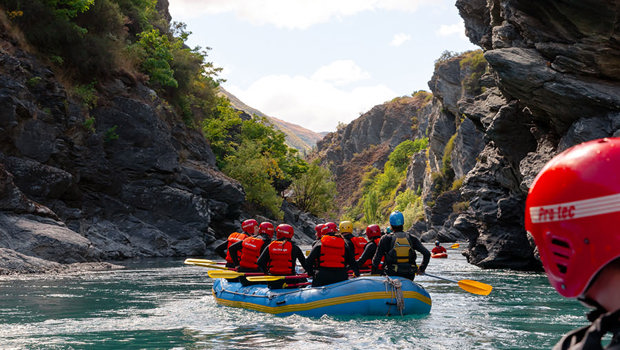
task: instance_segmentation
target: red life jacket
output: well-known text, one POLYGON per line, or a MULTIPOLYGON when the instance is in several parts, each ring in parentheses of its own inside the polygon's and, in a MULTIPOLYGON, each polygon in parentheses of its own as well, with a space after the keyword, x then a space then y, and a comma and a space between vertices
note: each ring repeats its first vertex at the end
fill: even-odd
POLYGON ((251 269, 258 269, 257 261, 260 255, 262 247, 264 243, 263 239, 256 237, 249 237, 243 240, 241 252, 241 258, 239 262, 239 265, 244 268, 251 269))
MULTIPOLYGON (((354 250, 355 260, 359 259, 363 252, 365 247, 368 242, 367 241, 364 237, 352 237, 351 240, 354 246, 355 252, 354 250)), ((370 265, 369 263, 365 263, 364 262, 363 267, 369 267, 370 265)))
POLYGON ((295 274, 295 270, 293 264, 292 258, 293 246, 290 241, 284 240, 286 241, 275 241, 271 243, 268 247, 270 258, 269 273, 275 275, 291 275, 295 274))
POLYGON ((448 251, 442 246, 437 246, 433 248, 431 252, 434 254, 441 253, 445 253, 448 251))
POLYGON ((345 268, 345 251, 346 251, 344 239, 338 236, 324 235, 321 239, 321 255, 319 261, 319 267, 341 268, 345 268))
MULTIPOLYGON (((226 258, 225 258, 227 262, 232 264, 234 262, 233 261, 229 253, 229 249, 231 245, 239 241, 241 241, 248 237, 248 235, 244 233, 241 233, 235 232, 230 234, 227 240, 228 240, 226 258)), ((238 261, 240 257, 240 255, 238 255, 238 261)))

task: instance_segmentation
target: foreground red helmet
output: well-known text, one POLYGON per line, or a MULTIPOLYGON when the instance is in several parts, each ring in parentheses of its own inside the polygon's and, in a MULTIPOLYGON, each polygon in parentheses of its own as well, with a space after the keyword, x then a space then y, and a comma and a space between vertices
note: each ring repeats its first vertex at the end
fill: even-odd
POLYGON ((322 233, 322 229, 324 226, 324 224, 319 224, 315 226, 316 236, 317 239, 319 239, 321 238, 323 234, 322 233))
POLYGON ((242 230, 247 233, 253 235, 255 234, 255 227, 259 226, 258 225, 258 222, 254 219, 249 219, 242 222, 242 230))
POLYGON ((576 297, 582 295, 597 272, 607 264, 620 256, 620 138, 610 138, 587 142, 568 149, 555 157, 543 168, 534 181, 527 196, 525 225, 527 230, 534 238, 550 282, 560 294, 566 297, 576 297))
POLYGON ((324 235, 330 233, 336 232, 338 231, 338 227, 335 223, 331 222, 329 222, 325 224, 321 230, 322 235, 324 235))
POLYGON ((290 239, 293 237, 294 233, 294 229, 291 225, 285 224, 281 224, 277 226, 276 233, 276 237, 277 239, 286 238, 290 239))
POLYGON ((259 234, 266 234, 271 238, 273 237, 274 229, 274 227, 272 223, 268 222, 262 222, 259 227, 259 234))
POLYGON ((369 240, 370 239, 376 238, 381 236, 381 230, 379 226, 375 224, 374 224, 367 226, 365 233, 369 240))

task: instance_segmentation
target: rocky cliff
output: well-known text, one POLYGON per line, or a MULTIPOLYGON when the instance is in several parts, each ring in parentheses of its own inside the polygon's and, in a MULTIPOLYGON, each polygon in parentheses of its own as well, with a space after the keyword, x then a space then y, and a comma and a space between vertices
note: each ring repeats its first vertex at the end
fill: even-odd
POLYGON ((370 166, 379 169, 383 167, 391 151, 399 144, 405 140, 423 136, 427 126, 427 119, 416 120, 419 110, 426 108, 427 101, 422 98, 402 97, 374 107, 347 125, 340 128, 335 132, 330 133, 317 143, 317 149, 309 158, 320 158, 321 164, 331 169, 337 186, 338 194, 336 200, 339 207, 350 206, 360 198, 355 195, 366 168, 370 166))
POLYGON ((469 203, 469 210, 457 218, 454 227, 469 237, 470 244, 466 253, 469 261, 482 267, 504 267, 530 269, 539 266, 523 226, 524 201, 530 184, 543 165, 557 153, 577 143, 601 137, 620 136, 620 40, 620 3, 616 1, 548 1, 542 2, 511 0, 459 0, 455 3, 464 19, 469 39, 482 47, 490 68, 490 76, 495 86, 472 98, 462 99, 458 102, 458 111, 472 121, 478 130, 485 134, 485 145, 473 170, 468 173, 460 193, 469 203))
POLYGON ((3 257, 0 261, 0 272, 21 271, 39 271, 57 267, 57 263, 68 263, 137 257, 203 255, 216 238, 238 227, 238 221, 245 195, 240 185, 217 170, 214 157, 204 137, 194 129, 188 128, 156 94, 131 76, 118 73, 115 78, 98 86, 97 102, 86 106, 81 99, 73 97, 50 69, 21 47, 18 40, 3 27, 0 31, 0 183, 2 189, 0 219, 0 247, 3 257))

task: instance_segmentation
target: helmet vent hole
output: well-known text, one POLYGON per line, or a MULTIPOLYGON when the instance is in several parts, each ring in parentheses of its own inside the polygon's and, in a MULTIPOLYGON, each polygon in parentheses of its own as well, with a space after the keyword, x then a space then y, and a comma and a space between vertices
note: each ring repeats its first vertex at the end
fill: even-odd
POLYGON ((560 264, 556 264, 556 265, 558 268, 560 272, 560 273, 565 274, 566 274, 567 271, 567 267, 564 265, 560 264))
POLYGON ((568 242, 555 238, 553 238, 551 242, 552 244, 560 246, 566 248, 570 248, 570 246, 568 242))

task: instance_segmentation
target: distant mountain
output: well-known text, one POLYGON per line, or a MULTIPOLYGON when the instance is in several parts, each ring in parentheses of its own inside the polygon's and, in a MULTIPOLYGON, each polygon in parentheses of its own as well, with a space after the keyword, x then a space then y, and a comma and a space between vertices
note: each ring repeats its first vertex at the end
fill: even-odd
POLYGON ((270 123, 278 129, 285 133, 286 137, 286 142, 288 146, 299 150, 303 154, 309 153, 319 140, 321 140, 328 132, 317 133, 301 126, 272 117, 268 116, 260 111, 247 105, 232 94, 220 86, 220 93, 229 99, 233 107, 250 115, 256 115, 264 117, 268 119, 270 123))

